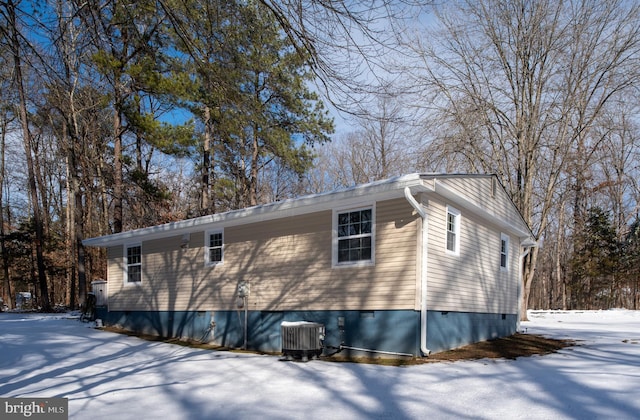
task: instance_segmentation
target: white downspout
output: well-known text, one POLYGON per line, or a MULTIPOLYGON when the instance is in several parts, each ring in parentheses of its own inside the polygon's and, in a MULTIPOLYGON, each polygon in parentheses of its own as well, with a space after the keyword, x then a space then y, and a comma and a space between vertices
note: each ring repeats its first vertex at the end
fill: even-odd
POLYGON ((405 187, 404 192, 405 198, 422 218, 421 233, 421 266, 420 270, 421 282, 421 309, 420 332, 420 350, 424 356, 428 356, 431 352, 427 347, 427 266, 428 232, 428 214, 412 195, 409 187, 405 187))

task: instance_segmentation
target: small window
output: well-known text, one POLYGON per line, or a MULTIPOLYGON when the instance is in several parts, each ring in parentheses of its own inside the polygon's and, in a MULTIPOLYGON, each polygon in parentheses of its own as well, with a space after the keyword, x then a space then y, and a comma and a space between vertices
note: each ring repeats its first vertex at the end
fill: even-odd
POLYGON ((214 265, 219 264, 223 262, 224 248, 223 231, 207 231, 205 238, 205 261, 206 265, 214 265))
POLYGON ((509 236, 501 233, 501 237, 500 244, 501 242, 500 259, 500 269, 504 271, 508 270, 509 252, 509 236))
POLYGON ((127 284, 137 284, 141 283, 142 266, 141 253, 141 245, 130 245, 126 247, 126 262, 125 269, 126 267, 125 279, 127 284))
POLYGON ((336 212, 334 218, 335 227, 334 232, 334 264, 343 265, 355 265, 363 263, 372 263, 374 252, 374 231, 373 208, 366 208, 364 209, 352 210, 341 212, 336 212))
POLYGON ((460 225, 460 212, 452 207, 447 206, 446 225, 446 248, 447 252, 457 255, 459 254, 460 238, 459 239, 460 225))

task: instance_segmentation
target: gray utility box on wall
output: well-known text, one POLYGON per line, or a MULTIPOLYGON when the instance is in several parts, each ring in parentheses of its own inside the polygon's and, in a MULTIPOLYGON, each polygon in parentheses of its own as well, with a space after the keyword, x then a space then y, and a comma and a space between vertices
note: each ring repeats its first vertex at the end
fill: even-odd
POLYGON ((314 358, 319 357, 323 350, 323 343, 325 335, 325 328, 323 324, 304 321, 299 321, 291 322, 285 321, 281 323, 282 353, 288 360, 299 359, 306 361, 310 358, 314 358))
POLYGON ((102 307, 107 306, 107 282, 103 280, 96 280, 91 283, 92 288, 92 292, 96 298, 96 307, 102 307))

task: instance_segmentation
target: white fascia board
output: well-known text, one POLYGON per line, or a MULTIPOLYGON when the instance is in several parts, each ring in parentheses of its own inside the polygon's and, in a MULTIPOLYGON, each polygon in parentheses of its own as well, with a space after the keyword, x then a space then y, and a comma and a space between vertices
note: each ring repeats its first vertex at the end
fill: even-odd
POLYGON ((522 243, 527 243, 522 246, 535 246, 535 240, 531 231, 523 219, 521 225, 516 225, 500 218, 481 207, 447 187, 443 183, 439 182, 435 178, 434 183, 435 193, 451 201, 457 205, 468 210, 486 220, 498 226, 508 232, 517 235, 522 243))
POLYGON ((220 228, 283 218, 327 210, 337 207, 357 206, 362 203, 402 197, 404 188, 408 186, 413 191, 431 191, 424 184, 419 174, 411 174, 347 188, 347 189, 295 198, 273 203, 180 221, 83 240, 83 245, 96 247, 117 246, 133 241, 151 240, 194 232, 198 232, 213 228, 220 228))

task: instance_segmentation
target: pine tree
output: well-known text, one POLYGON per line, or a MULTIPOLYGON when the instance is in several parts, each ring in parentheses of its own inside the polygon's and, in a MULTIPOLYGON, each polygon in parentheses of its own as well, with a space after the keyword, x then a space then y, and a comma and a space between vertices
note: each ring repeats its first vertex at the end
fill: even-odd
POLYGON ((252 206, 267 201, 260 196, 261 184, 261 175, 269 166, 276 166, 300 176, 310 169, 313 157, 311 147, 329 141, 328 135, 333 132, 333 124, 318 97, 308 86, 313 76, 307 65, 309 57, 294 49, 289 40, 279 29, 272 15, 259 3, 249 2, 241 8, 236 45, 233 54, 234 65, 238 78, 235 82, 235 91, 240 93, 238 100, 227 105, 223 114, 231 128, 221 159, 227 170, 226 177, 232 177, 236 189, 234 207, 252 206))
POLYGON ((620 253, 615 229, 610 219, 610 215, 599 207, 593 207, 588 210, 585 225, 578 235, 574 239, 574 249, 571 264, 573 270, 572 287, 574 294, 579 300, 583 307, 593 306, 600 301, 600 307, 610 307, 613 300, 615 287, 614 283, 616 270, 619 265, 620 253))
POLYGON ((200 214, 212 213, 218 210, 254 205, 261 201, 259 195, 261 174, 271 165, 277 165, 300 176, 311 167, 313 154, 309 147, 329 140, 328 135, 333 130, 332 123, 319 98, 307 87, 313 76, 306 64, 309 58, 292 46, 289 39, 279 29, 277 22, 261 3, 249 2, 174 2, 164 1, 164 6, 173 27, 174 42, 180 54, 176 54, 182 73, 176 80, 182 90, 179 102, 196 116, 202 128, 200 169, 201 173, 200 214))

